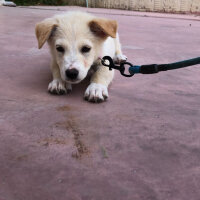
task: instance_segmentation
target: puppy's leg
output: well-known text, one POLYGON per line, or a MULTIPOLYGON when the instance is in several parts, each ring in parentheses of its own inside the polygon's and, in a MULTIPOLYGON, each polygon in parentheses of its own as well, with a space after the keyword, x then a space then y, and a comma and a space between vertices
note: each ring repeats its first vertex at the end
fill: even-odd
POLYGON ((116 49, 114 58, 113 59, 115 63, 118 63, 123 62, 127 60, 127 57, 126 56, 122 54, 121 46, 118 33, 117 33, 116 37, 114 41, 115 41, 115 49, 116 49))
POLYGON ((72 90, 71 84, 66 83, 61 79, 59 67, 58 66, 54 60, 52 60, 51 64, 51 68, 53 79, 53 81, 49 83, 48 87, 48 91, 53 94, 61 95, 66 93, 72 90))
POLYGON ((108 86, 112 80, 114 76, 114 70, 110 71, 109 68, 103 66, 99 66, 98 70, 95 72, 91 78, 91 82, 87 89, 86 88, 85 94, 84 96, 86 100, 93 102, 97 102, 95 103, 101 102, 107 99, 108 97, 108 86))

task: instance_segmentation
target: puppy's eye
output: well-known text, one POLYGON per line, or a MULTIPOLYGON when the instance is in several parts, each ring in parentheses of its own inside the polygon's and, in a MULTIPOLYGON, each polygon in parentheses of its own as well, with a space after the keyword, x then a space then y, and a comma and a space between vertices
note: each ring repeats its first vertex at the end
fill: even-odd
POLYGON ((64 53, 65 50, 64 49, 62 46, 57 46, 56 49, 58 52, 64 53))
POLYGON ((88 53, 91 49, 91 47, 85 46, 84 45, 81 49, 81 52, 84 53, 88 53))

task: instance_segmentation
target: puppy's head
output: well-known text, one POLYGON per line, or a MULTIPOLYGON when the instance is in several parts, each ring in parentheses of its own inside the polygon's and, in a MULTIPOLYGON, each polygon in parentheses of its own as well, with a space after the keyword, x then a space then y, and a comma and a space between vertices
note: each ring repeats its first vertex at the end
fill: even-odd
POLYGON ((38 47, 41 48, 47 40, 53 57, 59 67, 60 71, 61 78, 65 81, 72 83, 77 83, 84 79, 93 63, 96 61, 101 54, 103 44, 107 37, 111 37, 115 38, 117 30, 117 25, 116 21, 107 19, 100 18, 96 18, 86 13, 78 12, 71 12, 64 15, 58 15, 52 18, 47 19, 41 22, 36 25, 36 35, 38 42, 38 47))

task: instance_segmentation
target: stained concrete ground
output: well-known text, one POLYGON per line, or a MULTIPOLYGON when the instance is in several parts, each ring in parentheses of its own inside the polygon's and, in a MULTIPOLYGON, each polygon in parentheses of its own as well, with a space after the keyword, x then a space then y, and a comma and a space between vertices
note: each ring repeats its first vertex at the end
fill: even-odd
MULTIPOLYGON (((7 200, 148 200, 200 200, 200 194, 200 66, 195 66, 179 70, 160 73, 156 75, 136 75, 131 78, 124 78, 117 72, 114 80, 109 91, 110 97, 107 102, 99 104, 89 103, 83 100, 83 95, 87 85, 87 81, 74 87, 71 94, 64 96, 53 96, 47 93, 47 86, 52 77, 49 68, 50 57, 46 45, 42 50, 38 50, 34 32, 35 23, 54 14, 60 13, 64 10, 85 9, 70 7, 60 7, 16 8, 0 7, 0 200, 7 200)), ((86 10, 101 16, 116 19, 119 23, 119 31, 124 52, 128 57, 130 62, 137 64, 162 63, 182 60, 200 55, 200 17, 196 16, 161 14, 141 13, 126 11, 99 9, 88 9, 86 10)))

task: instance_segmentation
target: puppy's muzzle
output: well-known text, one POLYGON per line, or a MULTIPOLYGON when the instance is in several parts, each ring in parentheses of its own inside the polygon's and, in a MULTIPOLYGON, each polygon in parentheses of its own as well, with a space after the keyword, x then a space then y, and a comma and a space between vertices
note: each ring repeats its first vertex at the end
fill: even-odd
POLYGON ((71 80, 76 80, 78 76, 79 72, 77 69, 73 68, 71 69, 69 69, 65 71, 66 77, 71 80))

